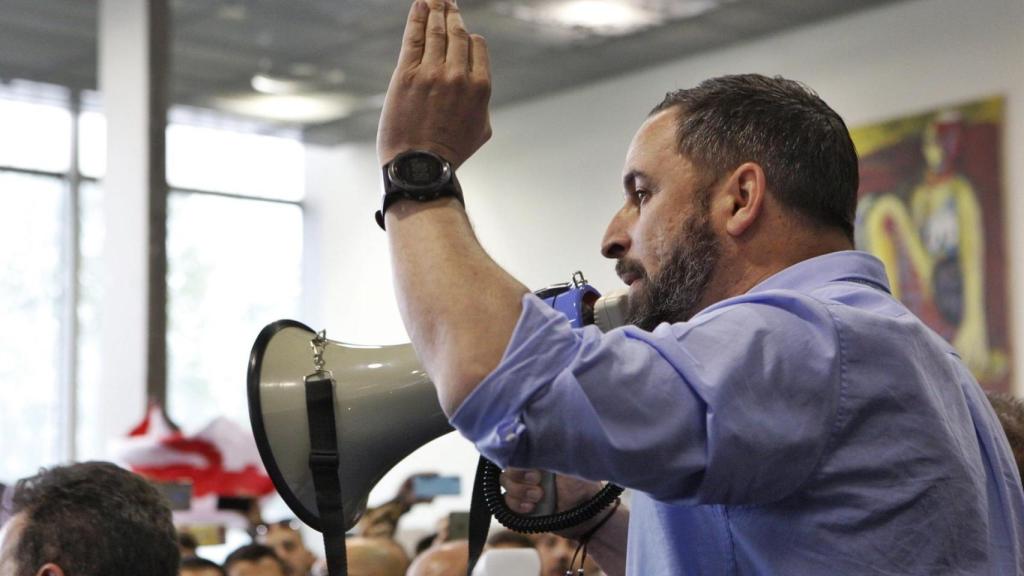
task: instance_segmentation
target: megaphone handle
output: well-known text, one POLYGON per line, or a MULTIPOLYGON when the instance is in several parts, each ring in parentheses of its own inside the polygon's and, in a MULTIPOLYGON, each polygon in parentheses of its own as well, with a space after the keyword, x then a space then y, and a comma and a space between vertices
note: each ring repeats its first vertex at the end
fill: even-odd
POLYGON ((553 472, 541 471, 541 475, 540 486, 543 492, 543 498, 536 506, 530 516, 544 516, 554 514, 557 508, 557 492, 555 480, 556 476, 553 472))

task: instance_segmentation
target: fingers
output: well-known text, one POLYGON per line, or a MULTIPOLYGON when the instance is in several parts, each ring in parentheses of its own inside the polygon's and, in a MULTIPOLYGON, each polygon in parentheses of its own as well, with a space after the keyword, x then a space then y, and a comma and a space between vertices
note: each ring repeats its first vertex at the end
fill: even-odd
POLYGON ((478 82, 485 82, 489 84, 490 80, 490 67, 489 56, 486 43, 484 37, 474 33, 470 38, 471 47, 470 60, 469 66, 471 79, 478 82))
POLYGON ((505 489, 505 500, 510 509, 520 513, 528 513, 534 510, 535 506, 545 496, 539 485, 540 479, 540 473, 535 470, 527 470, 509 469, 502 474, 500 482, 505 489))
POLYGON ((413 67, 419 64, 423 57, 426 35, 426 28, 429 10, 425 0, 416 0, 411 6, 404 34, 399 60, 399 67, 413 67))
POLYGON ((448 7, 446 20, 448 38, 446 60, 446 67, 457 72, 469 72, 470 36, 466 29, 458 8, 453 1, 448 7))
POLYGON ((425 36, 425 45, 421 62, 439 64, 445 61, 447 45, 446 8, 447 4, 446 0, 423 0, 429 4, 429 13, 427 17, 425 36))

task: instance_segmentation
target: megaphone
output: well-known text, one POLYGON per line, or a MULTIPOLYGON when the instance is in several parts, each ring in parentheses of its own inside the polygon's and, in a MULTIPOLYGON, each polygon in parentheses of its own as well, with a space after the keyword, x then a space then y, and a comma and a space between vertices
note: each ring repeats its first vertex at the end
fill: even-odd
MULTIPOLYGON (((326 535, 329 530, 320 511, 325 469, 341 496, 339 504, 343 518, 335 522, 334 532, 352 529, 365 509, 370 491, 391 468, 421 446, 452 430, 439 404, 436 392, 410 344, 376 347, 335 342, 298 321, 280 320, 265 327, 257 338, 250 356, 248 375, 248 399, 251 424, 261 458, 280 495, 300 520, 326 535), (330 380, 320 401, 310 399, 311 385, 330 380), (336 450, 333 455, 320 454, 314 444, 324 446, 324 435, 336 450), (331 460, 320 466, 319 480, 315 471, 318 457, 331 460), (330 415, 313 415, 327 404, 330 415)), ((535 293, 569 318, 574 327, 595 322, 603 331, 625 323, 627 297, 622 291, 603 298, 577 272, 571 282, 552 286, 535 293)), ((584 518, 576 508, 569 514, 563 513, 557 526, 570 525, 584 518)), ((604 494, 604 500, 588 503, 591 509, 599 510, 618 493, 604 494)), ((535 523, 539 531, 560 530, 535 523)), ((488 507, 499 498, 489 498, 488 507)))
MULTIPOLYGON (((434 387, 423 370, 410 344, 390 346, 360 346, 324 340, 322 358, 337 383, 334 401, 339 451, 344 464, 338 475, 342 490, 346 529, 352 528, 365 510, 369 492, 392 467, 424 444, 452 430, 439 404, 434 387)), ((312 342, 318 334, 311 328, 294 320, 281 320, 265 327, 258 336, 250 358, 248 388, 250 419, 261 458, 280 495, 300 520, 318 531, 323 531, 310 464, 311 448, 304 378, 315 371, 312 342)))

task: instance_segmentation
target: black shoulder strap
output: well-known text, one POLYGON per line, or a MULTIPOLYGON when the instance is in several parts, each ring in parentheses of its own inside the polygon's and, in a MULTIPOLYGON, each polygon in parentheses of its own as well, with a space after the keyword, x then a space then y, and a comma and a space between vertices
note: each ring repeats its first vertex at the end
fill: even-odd
POLYGON ((340 458, 337 442, 334 408, 334 381, 329 372, 318 372, 305 378, 305 383, 309 433, 311 450, 309 464, 312 473, 325 549, 329 576, 347 576, 347 563, 345 541, 346 532, 340 482, 338 476, 340 458))
POLYGON ((468 539, 469 543, 469 561, 467 569, 467 576, 471 576, 474 569, 481 555, 487 539, 492 517, 490 510, 486 502, 483 477, 486 461, 481 457, 478 464, 473 490, 470 511, 468 539))

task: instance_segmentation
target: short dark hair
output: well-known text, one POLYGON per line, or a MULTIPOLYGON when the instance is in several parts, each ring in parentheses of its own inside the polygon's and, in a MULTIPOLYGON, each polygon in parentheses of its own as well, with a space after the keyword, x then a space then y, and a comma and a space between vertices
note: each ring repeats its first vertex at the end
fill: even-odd
POLYGON ((988 392, 987 397, 996 415, 1007 438, 1018 468, 1019 473, 1024 479, 1024 402, 1012 395, 988 392))
POLYGON ((272 548, 261 544, 254 543, 242 546, 234 551, 225 559, 224 566, 225 571, 229 571, 234 563, 245 561, 252 562, 257 562, 264 558, 270 558, 276 561, 281 568, 283 574, 289 574, 289 568, 285 562, 276 554, 272 548))
POLYGON ((182 559, 180 565, 180 570, 184 570, 189 569, 194 570, 213 569, 223 576, 227 575, 224 568, 214 562, 204 558, 196 557, 188 557, 182 559))
POLYGON ((817 223, 842 229, 849 239, 853 239, 859 176, 856 150, 843 119, 808 87, 796 81, 756 74, 745 74, 712 78, 695 87, 671 92, 651 111, 651 115, 669 109, 679 109, 677 132, 680 152, 699 167, 719 176, 747 161, 758 163, 764 171, 768 186, 781 203, 817 223))
POLYGON ((535 548, 535 544, 527 535, 509 530, 499 530, 488 537, 486 542, 488 546, 497 547, 503 546, 507 547, 528 548, 535 548))
POLYGON ((106 462, 87 462, 43 470, 38 476, 19 481, 13 500, 13 513, 24 513, 25 519, 15 551, 20 576, 33 574, 42 565, 52 562, 61 567, 67 576, 129 576, 140 574, 159 576, 175 576, 178 570, 179 554, 169 505, 157 489, 135 474, 106 462))

